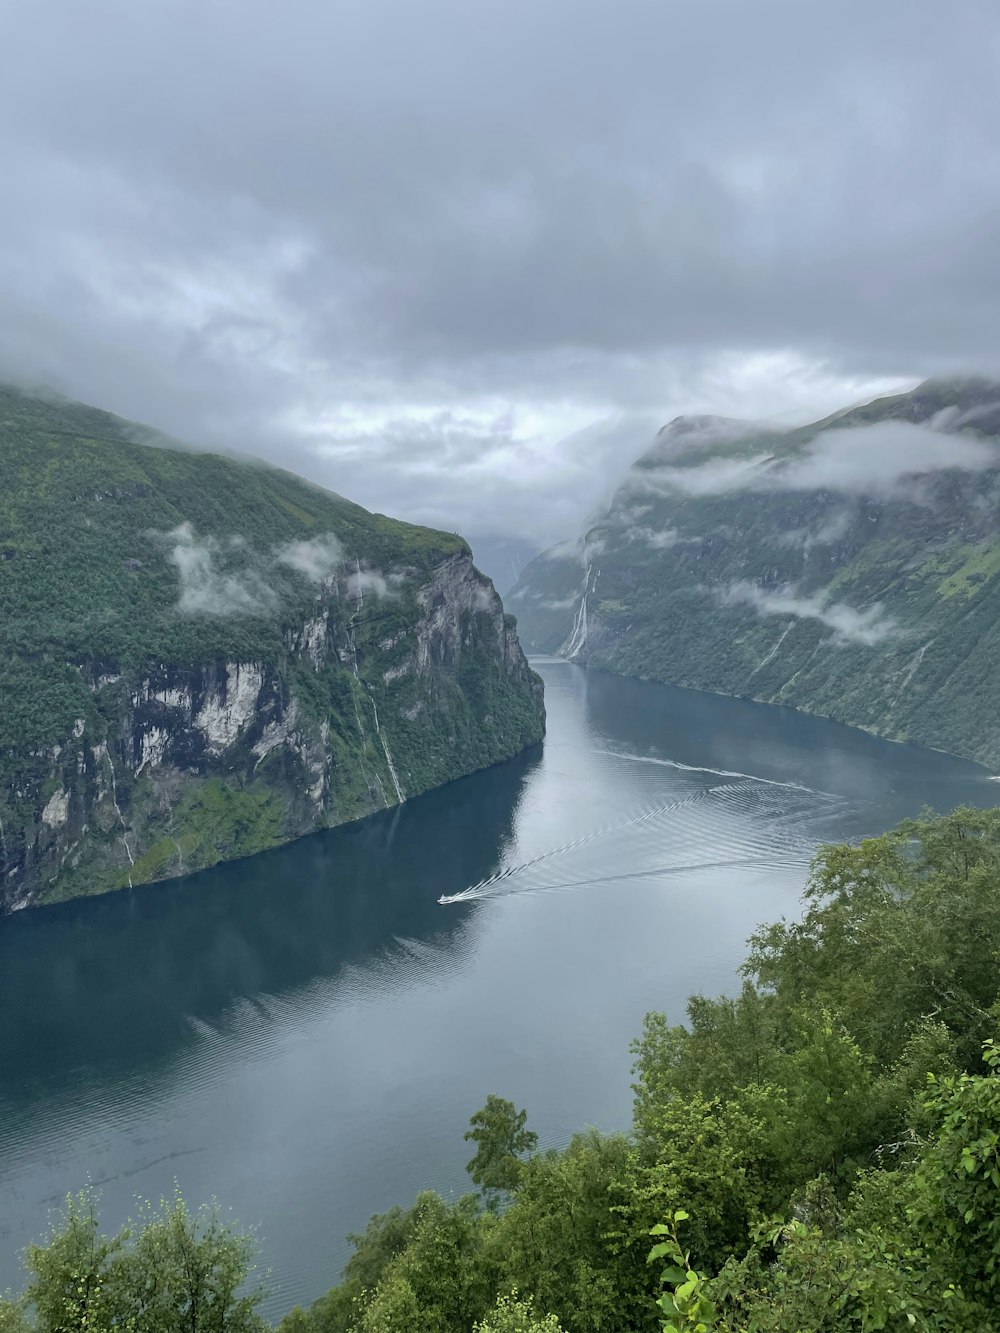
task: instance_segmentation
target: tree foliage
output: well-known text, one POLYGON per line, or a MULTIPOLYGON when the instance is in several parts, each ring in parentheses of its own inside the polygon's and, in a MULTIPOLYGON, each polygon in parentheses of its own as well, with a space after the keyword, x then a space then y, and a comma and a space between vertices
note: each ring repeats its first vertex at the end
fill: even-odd
POLYGON ((523 1167, 521 1157, 537 1147, 537 1134, 526 1129, 527 1112, 516 1108, 513 1102, 490 1093, 484 1106, 471 1117, 469 1129, 463 1137, 476 1143, 476 1153, 466 1166, 472 1179, 484 1192, 495 1191, 511 1192, 517 1188, 523 1167))
MULTIPOLYGON (((946 817, 927 816, 858 846, 824 847, 816 857, 801 919, 768 927, 753 938, 741 993, 721 999, 692 998, 685 1026, 651 1014, 636 1045, 634 1125, 630 1135, 577 1134, 562 1150, 537 1151, 523 1111, 495 1096, 472 1119, 468 1136, 478 1147, 470 1167, 485 1193, 506 1192, 503 1208, 472 1194, 450 1204, 431 1192, 373 1219, 355 1244, 341 1282, 307 1310, 292 1311, 281 1333, 806 1333, 916 1329, 918 1333, 1000 1333, 1000 967, 1000 812, 958 811, 946 817)), ((142 1329, 255 1329, 254 1296, 240 1304, 249 1250, 211 1216, 198 1222, 177 1203, 107 1241, 100 1236, 90 1198, 71 1200, 60 1228, 29 1256, 31 1279, 23 1303, 0 1303, 1 1333, 123 1328, 140 1315, 142 1329)))
POLYGON ((0 1328, 6 1333, 131 1333, 262 1333, 266 1326, 257 1312, 263 1294, 259 1286, 251 1284, 254 1250, 252 1239, 221 1220, 215 1208, 192 1215, 179 1196, 155 1209, 146 1207, 137 1223, 128 1223, 110 1239, 100 1233, 96 1195, 90 1189, 69 1198, 45 1242, 29 1246, 25 1258, 29 1279, 22 1299, 16 1306, 0 1302, 0 1328))

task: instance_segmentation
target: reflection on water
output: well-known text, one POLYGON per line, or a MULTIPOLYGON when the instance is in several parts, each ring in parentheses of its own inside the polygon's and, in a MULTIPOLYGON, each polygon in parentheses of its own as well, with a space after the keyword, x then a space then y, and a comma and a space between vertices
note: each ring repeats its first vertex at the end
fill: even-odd
POLYGON ((746 936, 757 923, 793 909, 817 841, 881 830, 925 805, 992 804, 995 791, 978 767, 782 710, 621 679, 550 661, 543 664, 550 723, 545 749, 422 797, 393 812, 179 882, 0 921, 0 1287, 20 1281, 13 1252, 43 1229, 47 1209, 89 1178, 101 1185, 108 1225, 118 1225, 138 1196, 159 1196, 178 1183, 193 1202, 214 1195, 259 1229, 271 1279, 270 1315, 326 1289, 346 1256, 345 1233, 362 1228, 370 1212, 410 1198, 418 1188, 463 1189, 466 1119, 492 1090, 524 1103, 544 1142, 561 1142, 579 1125, 625 1126, 629 1116, 629 1042, 653 1006, 680 1017, 686 994, 731 986, 746 936))
POLYGON ((81 1073, 110 1077, 172 1050, 202 1024, 213 1025, 238 998, 285 993, 379 954, 397 937, 459 936, 463 913, 442 914, 434 897, 493 870, 512 833, 512 816, 525 778, 540 761, 537 749, 490 771, 429 794, 423 800, 359 823, 165 886, 73 903, 5 920, 0 928, 0 1014, 16 1015, 16 1022, 0 1024, 0 1066, 5 1097, 25 1096, 31 1102, 81 1073))

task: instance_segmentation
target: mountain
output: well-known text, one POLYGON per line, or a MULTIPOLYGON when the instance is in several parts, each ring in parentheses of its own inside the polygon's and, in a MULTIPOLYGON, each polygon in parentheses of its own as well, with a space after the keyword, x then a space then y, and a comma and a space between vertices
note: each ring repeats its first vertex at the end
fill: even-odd
POLYGON ((682 417, 665 426, 624 478, 605 516, 574 542, 549 550, 528 565, 507 600, 526 646, 627 674, 785 705, 821 714, 890 737, 942 748, 993 766, 1000 764, 1000 383, 983 379, 930 380, 909 393, 883 398, 793 430, 717 417, 682 417))
POLYGON ((491 578, 501 596, 505 596, 507 591, 514 586, 523 568, 540 553, 538 546, 516 537, 508 537, 486 534, 466 533, 477 567, 491 578))
POLYGON ((273 467, 158 445, 164 437, 82 404, 0 387, 0 911, 179 875, 363 815, 521 751, 544 734, 543 687, 524 659, 513 623, 461 537, 391 521, 273 467))

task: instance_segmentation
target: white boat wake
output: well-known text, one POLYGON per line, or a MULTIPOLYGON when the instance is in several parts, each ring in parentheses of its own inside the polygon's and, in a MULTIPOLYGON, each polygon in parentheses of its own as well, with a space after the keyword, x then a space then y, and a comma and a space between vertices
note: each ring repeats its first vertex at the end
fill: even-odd
POLYGON ((721 775, 738 779, 706 787, 687 796, 642 811, 621 822, 597 829, 518 863, 507 865, 492 875, 456 893, 440 896, 439 903, 453 904, 513 893, 571 888, 722 868, 765 868, 807 863, 822 837, 822 825, 845 810, 845 800, 795 784, 779 783, 742 774, 721 775))

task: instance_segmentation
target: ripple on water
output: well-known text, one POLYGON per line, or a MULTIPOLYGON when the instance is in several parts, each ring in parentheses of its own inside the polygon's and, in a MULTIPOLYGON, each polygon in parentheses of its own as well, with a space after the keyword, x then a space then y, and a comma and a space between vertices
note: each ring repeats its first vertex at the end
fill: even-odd
POLYGON ((843 798, 792 783, 783 783, 739 773, 696 768, 671 762, 608 752, 618 759, 636 760, 670 769, 731 779, 703 785, 687 794, 653 806, 544 851, 526 861, 506 865, 493 876, 438 900, 447 904, 517 893, 578 887, 723 867, 780 867, 808 862, 828 822, 842 816, 848 804, 843 798))

